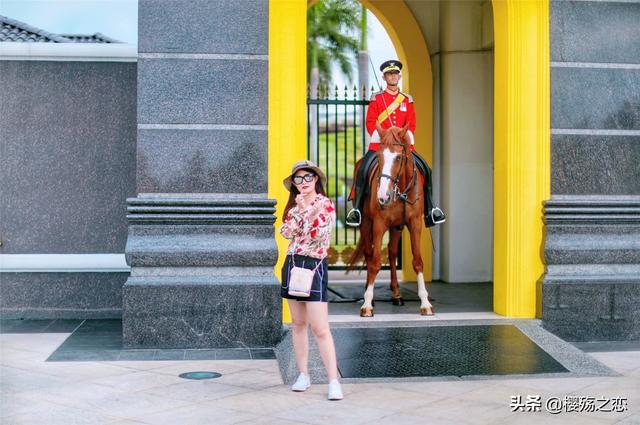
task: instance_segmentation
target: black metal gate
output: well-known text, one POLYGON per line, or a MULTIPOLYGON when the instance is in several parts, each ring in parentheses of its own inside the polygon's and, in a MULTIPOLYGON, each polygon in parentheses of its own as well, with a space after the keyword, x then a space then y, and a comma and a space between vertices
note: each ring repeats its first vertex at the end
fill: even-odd
MULTIPOLYGON (((345 217, 352 205, 347 199, 352 188, 354 164, 362 157, 367 147, 368 137, 365 125, 366 107, 369 103, 364 89, 360 91, 363 95, 359 97, 359 91, 355 86, 351 92, 346 86, 342 92, 336 86, 332 93, 325 87, 319 87, 313 98, 307 97, 307 139, 309 159, 315 162, 326 173, 328 181, 326 189, 328 197, 332 199, 336 207, 336 220, 332 234, 331 246, 328 257, 330 269, 343 269, 358 240, 358 229, 345 226, 345 217)), ((382 260, 384 268, 388 268, 386 247, 388 235, 384 235, 382 260)), ((398 266, 401 267, 401 251, 398 257, 398 266)))

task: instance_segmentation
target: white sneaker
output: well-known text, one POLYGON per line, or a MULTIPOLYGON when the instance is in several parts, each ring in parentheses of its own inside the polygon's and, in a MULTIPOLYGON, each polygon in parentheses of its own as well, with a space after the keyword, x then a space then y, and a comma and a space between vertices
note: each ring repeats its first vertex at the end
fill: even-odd
POLYGON ((291 390, 297 392, 301 392, 305 391, 309 388, 311 383, 310 381, 310 377, 304 373, 300 373, 297 379, 293 385, 291 386, 291 390))
POLYGON ((343 399, 343 395, 340 383, 336 378, 329 383, 328 398, 330 400, 339 400, 343 399))

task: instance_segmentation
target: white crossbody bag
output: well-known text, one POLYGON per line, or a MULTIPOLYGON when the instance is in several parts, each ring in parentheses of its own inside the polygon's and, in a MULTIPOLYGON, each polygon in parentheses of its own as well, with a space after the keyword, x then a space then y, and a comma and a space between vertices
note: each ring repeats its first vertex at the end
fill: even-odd
POLYGON ((322 263, 321 259, 314 269, 308 269, 301 267, 296 267, 292 256, 292 261, 294 265, 290 270, 289 277, 288 294, 292 296, 303 297, 309 297, 311 292, 312 285, 315 273, 318 268, 322 263))

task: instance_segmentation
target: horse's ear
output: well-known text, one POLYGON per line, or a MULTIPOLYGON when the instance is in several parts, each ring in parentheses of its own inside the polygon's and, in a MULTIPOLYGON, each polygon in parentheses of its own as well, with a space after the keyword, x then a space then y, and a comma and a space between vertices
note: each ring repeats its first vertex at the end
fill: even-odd
POLYGON ((407 123, 403 126, 402 130, 399 135, 402 140, 403 140, 409 128, 409 123, 407 123))

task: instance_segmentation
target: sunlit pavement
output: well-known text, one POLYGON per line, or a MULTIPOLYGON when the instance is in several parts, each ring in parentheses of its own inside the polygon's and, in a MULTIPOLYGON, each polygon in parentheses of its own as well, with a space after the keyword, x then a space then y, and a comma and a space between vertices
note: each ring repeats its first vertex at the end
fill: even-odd
POLYGON ((45 361, 69 337, 68 333, 6 333, 1 335, 1 424, 14 424, 254 424, 416 424, 640 424, 640 351, 607 351, 588 353, 590 357, 617 372, 619 376, 510 378, 504 377, 461 380, 430 380, 414 382, 390 381, 344 383, 345 400, 337 402, 326 401, 326 384, 313 384, 306 393, 293 393, 283 382, 277 360, 89 361, 45 361), (177 376, 188 371, 214 371, 222 374, 220 378, 208 380, 186 380, 177 376))

